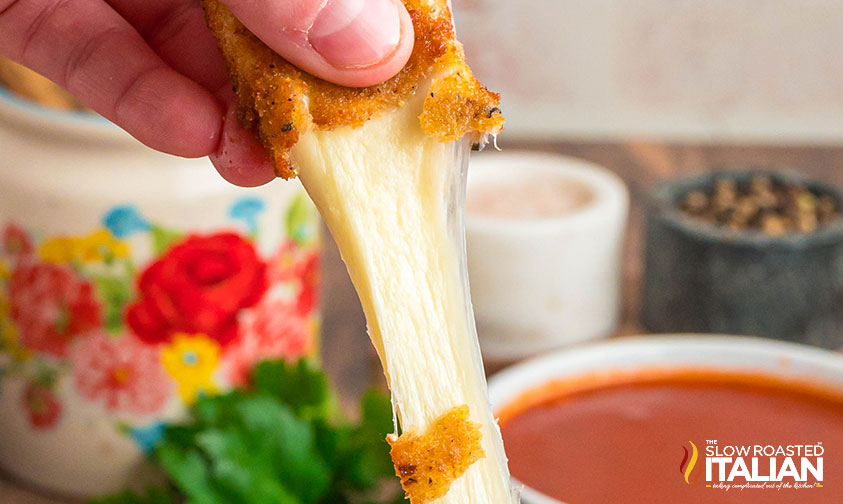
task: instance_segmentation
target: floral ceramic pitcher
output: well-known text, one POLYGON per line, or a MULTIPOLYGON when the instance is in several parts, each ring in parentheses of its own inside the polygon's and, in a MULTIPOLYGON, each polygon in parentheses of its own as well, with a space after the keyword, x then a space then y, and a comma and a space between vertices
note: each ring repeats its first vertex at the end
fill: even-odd
POLYGON ((163 421, 179 417, 196 398, 245 383, 253 363, 267 357, 298 358, 315 354, 318 330, 318 217, 298 182, 278 182, 259 189, 239 189, 224 183, 207 160, 188 160, 151 152, 99 117, 76 112, 50 111, 0 94, 0 374, 0 465, 12 475, 54 491, 78 495, 100 494, 144 481, 142 455, 160 437, 163 421))

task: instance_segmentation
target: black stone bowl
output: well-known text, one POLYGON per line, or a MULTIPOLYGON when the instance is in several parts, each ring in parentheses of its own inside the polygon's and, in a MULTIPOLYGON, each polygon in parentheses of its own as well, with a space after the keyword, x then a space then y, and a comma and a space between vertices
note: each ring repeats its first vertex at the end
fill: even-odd
POLYGON ((796 173, 747 170, 735 172, 717 172, 694 178, 680 180, 655 188, 648 197, 645 266, 642 306, 642 322, 648 330, 660 333, 687 332, 750 335, 804 343, 830 349, 843 348, 843 219, 838 219, 809 234, 790 234, 772 237, 757 230, 730 231, 684 214, 678 208, 681 197, 693 190, 709 190, 717 178, 729 177, 739 183, 749 181, 755 174, 765 174, 777 181, 799 183, 816 193, 830 195, 843 209, 843 193, 838 188, 807 179, 796 173))

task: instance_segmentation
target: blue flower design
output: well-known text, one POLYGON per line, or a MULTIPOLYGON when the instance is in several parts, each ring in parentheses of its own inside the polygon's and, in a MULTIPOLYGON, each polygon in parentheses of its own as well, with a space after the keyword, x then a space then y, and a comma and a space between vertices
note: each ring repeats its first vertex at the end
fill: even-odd
POLYGON ((129 433, 140 449, 145 453, 149 453, 162 438, 164 434, 165 428, 164 424, 159 422, 142 427, 132 427, 129 429, 129 433))
POLYGON ((145 232, 149 230, 151 226, 138 212, 134 206, 130 205, 122 205, 113 207, 103 218, 103 223, 116 238, 123 238, 129 236, 137 232, 145 232))
POLYGON ((258 227, 258 217, 265 209, 265 205, 263 201, 254 197, 244 197, 237 200, 229 209, 229 216, 233 219, 245 222, 251 234, 257 233, 258 227))

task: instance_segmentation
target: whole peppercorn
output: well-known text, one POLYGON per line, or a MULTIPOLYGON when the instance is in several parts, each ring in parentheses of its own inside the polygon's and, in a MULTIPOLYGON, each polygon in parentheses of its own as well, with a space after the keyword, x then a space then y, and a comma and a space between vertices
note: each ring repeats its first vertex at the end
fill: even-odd
POLYGON ((711 223, 734 230, 752 229, 759 230, 770 236, 778 236, 789 233, 810 233, 840 216, 840 208, 835 199, 828 195, 818 194, 801 184, 779 182, 767 175, 760 174, 754 176, 747 182, 739 183, 733 179, 723 177, 716 179, 711 189, 707 191, 696 190, 687 193, 679 200, 679 208, 686 214, 711 223))

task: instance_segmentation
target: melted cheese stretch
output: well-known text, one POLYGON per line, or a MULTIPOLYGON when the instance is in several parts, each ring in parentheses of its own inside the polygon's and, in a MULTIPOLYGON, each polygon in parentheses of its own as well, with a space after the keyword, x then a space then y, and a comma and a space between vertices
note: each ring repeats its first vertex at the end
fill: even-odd
POLYGON ((500 504, 513 502, 501 437, 488 402, 485 379, 467 292, 463 226, 464 177, 467 154, 466 142, 442 143, 424 134, 419 126, 420 98, 414 98, 413 102, 365 123, 362 127, 307 132, 292 151, 301 179, 336 240, 366 314, 371 338, 379 354, 403 429, 423 431, 440 416, 458 406, 469 405, 471 420, 480 424, 485 457, 471 465, 463 476, 455 480, 446 496, 434 501, 438 504, 500 504))

